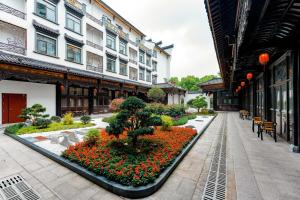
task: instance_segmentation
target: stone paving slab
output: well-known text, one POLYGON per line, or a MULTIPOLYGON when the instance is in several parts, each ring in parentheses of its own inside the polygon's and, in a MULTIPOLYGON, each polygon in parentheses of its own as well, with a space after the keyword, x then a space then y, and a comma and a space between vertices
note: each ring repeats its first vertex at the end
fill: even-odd
POLYGON ((262 141, 258 138, 256 133, 253 133, 251 128, 252 122, 249 120, 240 120, 237 113, 227 113, 229 118, 228 128, 230 149, 233 154, 236 184, 237 194, 237 199, 246 200, 250 199, 279 200, 293 200, 300 199, 300 154, 290 152, 288 143, 280 139, 276 144, 270 136, 264 136, 264 140, 262 141))

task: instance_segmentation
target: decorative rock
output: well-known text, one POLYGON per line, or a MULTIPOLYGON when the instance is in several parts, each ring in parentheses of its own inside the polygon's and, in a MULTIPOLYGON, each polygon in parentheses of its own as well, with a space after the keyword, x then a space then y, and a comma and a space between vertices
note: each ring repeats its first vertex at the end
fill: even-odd
POLYGON ((73 144, 71 142, 69 139, 68 135, 64 135, 63 138, 63 139, 59 144, 63 146, 68 147, 73 144))
POLYGON ((70 141, 75 142, 79 142, 79 139, 76 133, 72 132, 70 133, 69 133, 68 137, 70 141))

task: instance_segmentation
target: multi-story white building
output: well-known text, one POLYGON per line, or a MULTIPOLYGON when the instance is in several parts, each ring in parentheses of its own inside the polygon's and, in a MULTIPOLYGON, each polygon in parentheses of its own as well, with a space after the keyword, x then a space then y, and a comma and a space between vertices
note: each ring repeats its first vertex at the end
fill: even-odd
POLYGON ((79 114, 83 112, 93 113, 106 112, 109 104, 112 99, 122 96, 126 97, 132 95, 145 99, 147 90, 154 84, 163 82, 170 77, 170 66, 172 45, 165 47, 160 42, 156 43, 146 39, 144 34, 101 0, 0 0, 0 95, 2 95, 0 106, 1 113, 0 118, 0 123, 10 123, 19 121, 17 116, 22 108, 38 103, 44 105, 50 115, 60 115, 68 111, 72 111, 79 114))

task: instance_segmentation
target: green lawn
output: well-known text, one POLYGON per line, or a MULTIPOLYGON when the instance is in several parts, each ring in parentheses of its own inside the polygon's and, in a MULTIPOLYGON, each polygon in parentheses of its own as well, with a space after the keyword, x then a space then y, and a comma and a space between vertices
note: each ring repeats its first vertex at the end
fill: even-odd
POLYGON ((59 123, 53 122, 55 123, 51 123, 48 128, 40 129, 39 129, 35 126, 20 127, 19 129, 15 128, 14 133, 18 135, 34 133, 41 132, 46 132, 62 130, 73 129, 89 127, 94 126, 94 124, 92 123, 84 124, 80 122, 74 122, 73 124, 69 125, 64 125, 63 123, 59 123))

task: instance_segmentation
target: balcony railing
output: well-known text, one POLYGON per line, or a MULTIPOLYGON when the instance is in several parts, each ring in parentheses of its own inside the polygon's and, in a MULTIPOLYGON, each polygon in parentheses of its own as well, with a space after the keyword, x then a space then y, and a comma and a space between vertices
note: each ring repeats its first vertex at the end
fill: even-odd
POLYGON ((138 64, 136 60, 130 58, 129 61, 130 62, 136 65, 138 64))
POLYGON ((138 77, 136 76, 130 76, 129 79, 136 81, 137 81, 138 77))
POLYGON ((121 30, 119 30, 119 37, 120 37, 126 40, 127 41, 129 41, 129 34, 124 32, 121 30))
POLYGON ((13 15, 22 19, 25 19, 26 18, 26 14, 25 13, 13 8, 2 3, 0 3, 0 10, 13 15))
POLYGON ((65 0, 65 2, 73 6, 77 9, 83 11, 84 9, 83 3, 82 5, 79 1, 75 0, 65 0))
POLYGON ((129 39, 129 43, 132 44, 132 45, 137 47, 139 45, 137 43, 129 39))
POLYGON ((87 70, 94 71, 96 72, 103 73, 103 66, 98 67, 100 66, 95 66, 87 64, 87 70))
POLYGON ((86 13, 86 17, 90 19, 101 26, 103 26, 103 21, 101 19, 97 19, 97 18, 88 13, 86 13))
POLYGON ((3 50, 11 52, 20 54, 25 55, 26 53, 26 49, 23 47, 17 46, 10 44, 0 42, 0 50, 3 50))
POLYGON ((103 51, 103 46, 98 44, 96 44, 88 40, 86 42, 87 46, 88 45, 99 50, 103 51))

